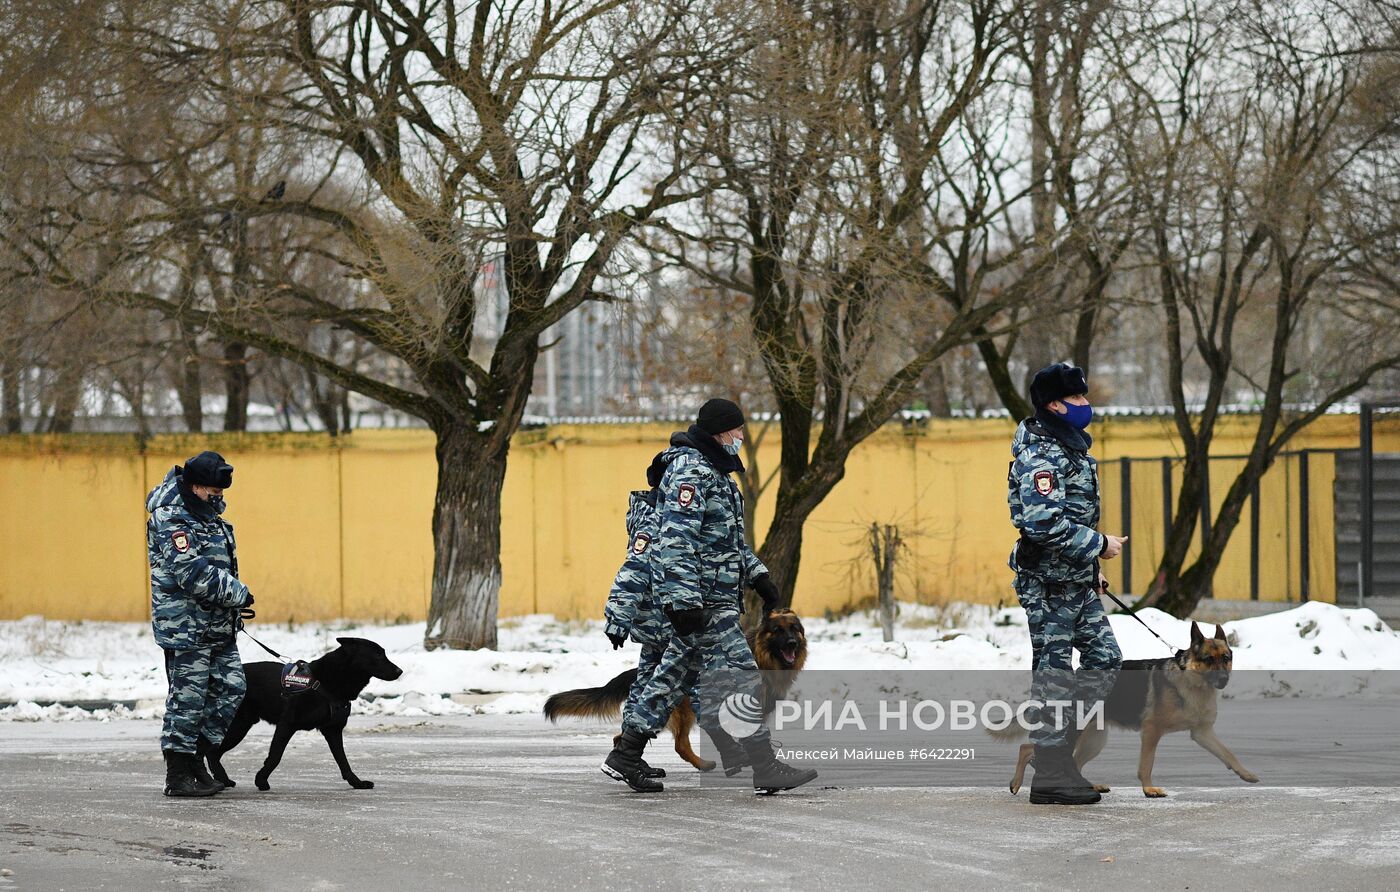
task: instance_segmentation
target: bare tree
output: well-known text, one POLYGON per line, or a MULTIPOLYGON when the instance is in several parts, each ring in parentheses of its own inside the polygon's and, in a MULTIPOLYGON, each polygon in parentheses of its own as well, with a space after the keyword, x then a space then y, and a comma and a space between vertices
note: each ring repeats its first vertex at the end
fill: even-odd
MULTIPOLYGON (((262 165, 245 172, 226 127, 211 136, 232 160, 232 182, 223 197, 191 191, 192 202, 161 195, 156 208, 101 236, 121 246, 115 259, 146 266, 187 231, 199 233, 205 261, 225 272, 191 302, 179 299, 178 276, 167 273, 121 282, 61 263, 65 253, 38 247, 33 270, 84 294, 159 313, 225 343, 224 363, 243 362, 242 346, 313 370, 330 381, 424 420, 436 434, 439 470, 433 522, 435 557, 427 646, 494 647, 499 586, 500 498, 509 444, 526 408, 542 333, 586 302, 612 299, 630 274, 619 262, 618 247, 661 212, 694 196, 681 182, 687 160, 654 152, 648 128, 663 120, 683 120, 714 77, 743 46, 709 4, 624 2, 479 4, 460 10, 455 2, 397 3, 365 0, 265 3, 234 9, 198 1, 155 9, 134 0, 107 27, 112 52, 152 84, 200 84, 200 107, 247 122, 272 121, 304 146, 283 192, 262 165), (260 270, 251 244, 265 219, 305 220, 302 250, 326 255, 365 287, 343 302, 308 286, 295 262, 260 270), (508 306, 496 329, 483 334, 476 275, 487 257, 503 257, 508 306), (332 328, 390 362, 354 366, 303 337, 306 324, 332 328), (347 189, 367 196, 364 207, 335 200, 347 189)), ((140 171, 150 181, 166 169, 140 171)))
POLYGON ((1172 22, 1155 46, 1155 66, 1125 65, 1119 70, 1149 112, 1142 129, 1124 133, 1121 149, 1131 165, 1149 233, 1141 250, 1155 268, 1169 364, 1169 388, 1184 454, 1182 489, 1157 575, 1143 603, 1185 617, 1211 590, 1212 579, 1251 492, 1290 439, 1334 404, 1362 390, 1377 372, 1400 365, 1395 291, 1362 284, 1347 270, 1384 232, 1370 225, 1378 196, 1365 181, 1378 164, 1392 164, 1395 146, 1385 135, 1385 121, 1352 115, 1364 57, 1350 52, 1364 36, 1318 6, 1281 5, 1255 0, 1227 7, 1149 7, 1146 12, 1172 22), (1196 561, 1185 566, 1202 507, 1209 453, 1221 412, 1241 392, 1259 405, 1258 426, 1244 466, 1231 482, 1196 561), (1330 351, 1302 334, 1322 325, 1340 332, 1330 351), (1193 392, 1191 366, 1201 369, 1198 395, 1193 392))
POLYGON ((749 299, 749 324, 781 416, 782 448, 776 511, 760 552, 790 601, 800 560, 804 521, 843 477, 848 455, 909 400, 932 365, 959 346, 995 337, 1032 298, 1072 245, 1073 229, 1062 227, 1048 243, 1015 224, 1016 207, 1029 193, 1016 183, 1005 130, 1008 73, 1014 36, 1023 23, 1020 4, 980 2, 859 3, 828 7, 775 2, 763 5, 766 42, 729 79, 701 126, 688 130, 690 150, 714 159, 709 168, 723 185, 688 226, 674 226, 672 242, 657 247, 677 263, 749 299))

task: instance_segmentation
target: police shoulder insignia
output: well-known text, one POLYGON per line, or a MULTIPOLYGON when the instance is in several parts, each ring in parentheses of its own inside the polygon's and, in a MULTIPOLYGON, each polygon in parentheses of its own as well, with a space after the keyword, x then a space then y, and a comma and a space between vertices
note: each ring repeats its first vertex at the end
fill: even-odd
POLYGON ((651 540, 651 536, 645 533, 639 533, 635 538, 632 547, 632 552, 637 555, 643 554, 649 545, 651 540))
POLYGON ((186 531, 176 531, 172 536, 172 542, 177 551, 183 553, 188 551, 190 546, 189 535, 186 531))
POLYGON ((679 486, 678 500, 680 507, 685 508, 690 507, 694 500, 696 493, 696 487, 688 483, 684 483, 679 486))
POLYGON ((1053 491, 1055 484, 1054 472, 1048 470, 1036 471, 1033 478, 1036 491, 1043 496, 1047 496, 1053 491))

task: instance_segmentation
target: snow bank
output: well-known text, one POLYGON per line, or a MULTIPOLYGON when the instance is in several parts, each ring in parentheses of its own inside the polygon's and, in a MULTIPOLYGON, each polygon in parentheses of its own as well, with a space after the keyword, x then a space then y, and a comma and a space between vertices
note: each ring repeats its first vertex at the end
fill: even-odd
MULTIPOLYGON (((291 658, 313 658, 336 646, 337 636, 363 637, 378 641, 405 671, 397 682, 372 681, 356 711, 364 714, 411 716, 537 712, 550 692, 599 684, 635 663, 636 647, 613 651, 598 622, 564 622, 540 615, 502 620, 497 651, 424 651, 422 623, 390 626, 329 623, 260 627, 253 630, 267 645, 291 658)), ((165 690, 162 656, 144 623, 59 622, 32 617, 0 623, 0 700, 17 704, 0 710, 0 721, 103 720, 160 716, 165 690), (83 710, 66 704, 125 700, 133 705, 83 710)), ((882 642, 877 616, 867 611, 833 621, 804 619, 809 639, 809 670, 1029 669, 1030 647, 1024 611, 963 604, 941 607, 901 604, 894 642, 882 642)), ((1225 624, 1239 670, 1341 670, 1362 674, 1379 669, 1400 669, 1400 637, 1371 611, 1311 603, 1283 612, 1225 624)), ((1110 618, 1126 658, 1158 658, 1170 652, 1130 616, 1110 618)), ((1138 615, 1175 649, 1189 644, 1189 623, 1149 608, 1138 615)), ((1230 689, 1234 695, 1298 693, 1296 681, 1288 687, 1261 672, 1255 681, 1230 689)), ((245 662, 273 659, 243 636, 239 647, 245 662)))

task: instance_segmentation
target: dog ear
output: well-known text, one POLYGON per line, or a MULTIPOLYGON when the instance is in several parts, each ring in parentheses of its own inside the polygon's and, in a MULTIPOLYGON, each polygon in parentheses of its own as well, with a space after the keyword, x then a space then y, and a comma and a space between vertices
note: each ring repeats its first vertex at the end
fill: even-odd
POLYGON ((1224 641, 1228 639, 1223 628, 1220 624, 1216 624, 1214 639, 1224 641))
POLYGON ((1205 638, 1197 623, 1193 620, 1191 624, 1191 642, 1193 647, 1198 646, 1204 642, 1205 638))

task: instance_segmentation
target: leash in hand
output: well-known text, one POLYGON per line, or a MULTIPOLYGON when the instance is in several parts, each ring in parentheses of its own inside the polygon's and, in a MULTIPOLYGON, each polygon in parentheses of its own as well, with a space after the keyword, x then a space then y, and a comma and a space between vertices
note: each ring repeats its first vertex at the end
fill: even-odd
POLYGON ((1178 650, 1167 642, 1157 633, 1140 617, 1111 591, 1106 581, 1101 588, 1101 593, 1108 596, 1121 610, 1134 618, 1160 642, 1171 651, 1174 656, 1178 650))
POLYGON ((289 660, 259 640, 247 631, 244 624, 245 620, 253 620, 256 616, 256 611, 250 607, 244 607, 238 609, 238 617, 237 630, 245 635, 256 644, 275 658, 285 663, 289 660))

